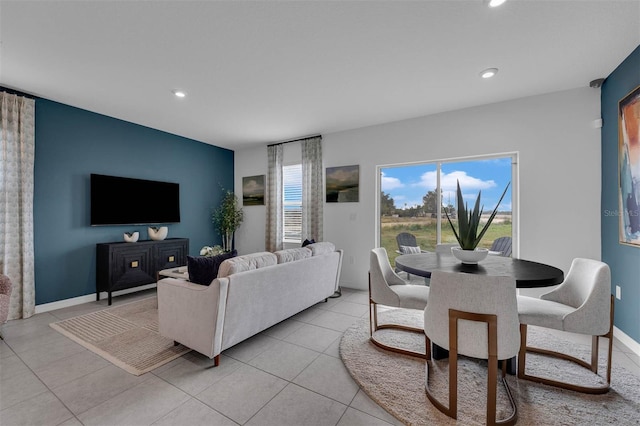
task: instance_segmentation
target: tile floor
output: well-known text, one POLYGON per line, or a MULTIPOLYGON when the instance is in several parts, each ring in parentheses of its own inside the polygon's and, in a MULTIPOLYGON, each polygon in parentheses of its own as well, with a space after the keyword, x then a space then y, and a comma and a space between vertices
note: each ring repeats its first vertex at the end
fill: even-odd
MULTIPOLYGON (((368 316, 366 292, 343 289, 343 296, 315 306, 224 352, 219 367, 209 369, 212 360, 193 352, 142 376, 136 377, 113 365, 68 339, 49 327, 49 323, 105 308, 105 301, 94 302, 40 314, 26 320, 11 321, 3 326, 4 341, 0 341, 0 424, 5 426, 22 425, 346 425, 397 425, 401 424, 370 399, 351 378, 340 359, 338 349, 342 333, 358 320, 368 316)), ((640 376, 640 358, 616 340, 613 362, 640 376)), ((154 289, 114 298, 114 306, 153 295, 154 289)), ((576 337, 575 343, 582 344, 589 342, 576 337)))

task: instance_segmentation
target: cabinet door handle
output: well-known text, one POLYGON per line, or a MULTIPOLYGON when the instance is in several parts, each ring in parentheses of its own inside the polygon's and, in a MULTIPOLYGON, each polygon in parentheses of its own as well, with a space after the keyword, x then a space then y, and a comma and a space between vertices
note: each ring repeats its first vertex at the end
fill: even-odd
POLYGON ((168 258, 168 262, 174 262, 175 260, 175 256, 169 256, 168 258))
POLYGON ((139 264, 139 262, 137 261, 132 261, 130 265, 131 265, 131 268, 137 268, 139 264))

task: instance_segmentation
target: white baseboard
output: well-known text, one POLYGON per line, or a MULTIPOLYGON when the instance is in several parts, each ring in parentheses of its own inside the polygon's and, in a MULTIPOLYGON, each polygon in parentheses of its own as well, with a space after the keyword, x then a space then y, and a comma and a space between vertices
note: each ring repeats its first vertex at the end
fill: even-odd
POLYGON ((614 326, 614 337, 618 339, 622 343, 633 351, 636 355, 640 356, 640 343, 637 342, 623 332, 621 330, 614 326))
MULTIPOLYGON (((49 303, 38 305, 35 308, 35 313, 37 314, 73 306, 90 302, 97 300, 95 294, 91 294, 49 303)), ((112 297, 123 295, 139 291, 155 288, 158 285, 155 283, 150 284, 133 288, 112 292, 112 297)), ((108 292, 101 292, 100 295, 101 300, 108 297, 108 292)))

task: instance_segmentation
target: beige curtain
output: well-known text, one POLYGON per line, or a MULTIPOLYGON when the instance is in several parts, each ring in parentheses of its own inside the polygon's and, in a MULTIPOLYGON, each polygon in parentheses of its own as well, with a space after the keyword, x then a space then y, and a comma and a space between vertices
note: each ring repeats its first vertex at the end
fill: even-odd
POLYGON ((282 177, 283 145, 280 144, 268 146, 268 166, 266 207, 267 211, 266 224, 266 249, 271 252, 283 249, 283 184, 282 177))
POLYGON ((301 142, 302 152, 302 239, 313 239, 318 242, 323 240, 323 216, 324 194, 322 149, 321 145, 322 137, 318 136, 312 138, 306 139, 301 142))
POLYGON ((35 129, 35 100, 0 91, 0 139, 1 143, 0 160, 0 271, 10 279, 13 285, 10 302, 8 319, 28 318, 35 313, 34 255, 33 212, 35 129))

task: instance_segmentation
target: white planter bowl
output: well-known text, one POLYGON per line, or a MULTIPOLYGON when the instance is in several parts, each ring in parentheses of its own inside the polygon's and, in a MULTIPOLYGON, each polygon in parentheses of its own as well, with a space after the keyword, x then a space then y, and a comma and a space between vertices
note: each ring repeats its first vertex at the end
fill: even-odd
POLYGON ((474 250, 464 250, 459 247, 452 247, 451 249, 452 255, 465 264, 472 264, 474 265, 486 258, 489 252, 489 250, 485 248, 477 248, 474 250))
POLYGON ((151 227, 148 228, 148 234, 150 239, 158 241, 163 240, 167 237, 168 233, 168 227, 164 226, 163 227, 159 227, 157 231, 156 231, 151 227))
POLYGON ((137 242, 139 238, 139 232, 133 232, 130 237, 127 233, 124 233, 124 241, 134 243, 132 242, 137 242))

